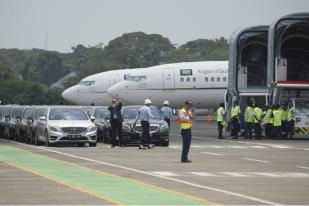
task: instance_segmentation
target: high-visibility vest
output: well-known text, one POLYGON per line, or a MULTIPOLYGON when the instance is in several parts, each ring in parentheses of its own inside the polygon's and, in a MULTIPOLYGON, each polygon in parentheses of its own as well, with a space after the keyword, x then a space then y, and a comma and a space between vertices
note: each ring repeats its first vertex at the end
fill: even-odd
POLYGON ((254 119, 254 123, 260 123, 261 118, 262 116, 262 112, 261 108, 257 107, 255 107, 254 110, 254 115, 255 115, 254 119))
POLYGON ((216 112, 216 117, 217 121, 223 122, 221 121, 223 121, 223 117, 222 112, 223 114, 224 108, 223 107, 219 107, 216 112))
POLYGON ((253 108, 249 106, 247 106, 245 112, 245 121, 251 123, 253 123, 253 108))
POLYGON ((190 111, 186 111, 184 108, 180 110, 179 113, 178 117, 180 124, 180 129, 188 129, 192 127, 192 113, 190 111), (181 119, 181 117, 182 115, 186 117, 190 117, 189 118, 189 120, 187 120, 188 118, 184 119, 181 119))
POLYGON ((282 111, 281 111, 277 109, 273 111, 274 121, 273 125, 277 127, 280 126, 281 126, 282 122, 282 111))
POLYGON ((289 110, 285 109, 280 110, 282 111, 282 121, 286 121, 288 116, 288 111, 289 110))
POLYGON ((234 117, 238 118, 239 116, 240 110, 239 106, 234 106, 231 111, 231 118, 235 118, 234 117))
POLYGON ((293 108, 288 108, 287 113, 287 121, 289 121, 293 120, 293 108))
POLYGON ((272 111, 273 110, 269 109, 266 111, 265 118, 265 124, 272 124, 273 122, 271 115, 272 111))

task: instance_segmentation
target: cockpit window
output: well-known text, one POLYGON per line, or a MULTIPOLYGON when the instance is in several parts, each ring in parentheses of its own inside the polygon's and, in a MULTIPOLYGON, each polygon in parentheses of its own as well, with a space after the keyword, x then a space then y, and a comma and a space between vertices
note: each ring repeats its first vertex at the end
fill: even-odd
POLYGON ((80 80, 79 85, 87 86, 90 86, 95 85, 95 81, 81 81, 80 80))
POLYGON ((124 80, 130 81, 137 82, 145 81, 146 80, 146 76, 142 75, 138 76, 135 76, 127 74, 125 75, 124 76, 124 80))

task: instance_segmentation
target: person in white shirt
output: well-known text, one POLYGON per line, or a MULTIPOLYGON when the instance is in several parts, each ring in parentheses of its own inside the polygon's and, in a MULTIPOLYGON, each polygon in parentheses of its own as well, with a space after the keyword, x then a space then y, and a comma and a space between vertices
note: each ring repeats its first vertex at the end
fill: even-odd
POLYGON ((172 118, 172 110, 169 106, 169 103, 166 99, 163 103, 164 106, 160 109, 162 110, 160 110, 163 118, 167 123, 170 129, 170 121, 172 118))

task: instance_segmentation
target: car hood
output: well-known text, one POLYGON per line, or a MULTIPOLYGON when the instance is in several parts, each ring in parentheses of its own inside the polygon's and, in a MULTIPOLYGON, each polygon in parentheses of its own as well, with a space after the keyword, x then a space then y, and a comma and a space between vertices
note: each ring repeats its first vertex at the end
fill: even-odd
POLYGON ((49 120, 48 125, 49 123, 49 126, 66 127, 87 127, 87 128, 92 126, 96 126, 91 121, 87 120, 49 120))
MULTIPOLYGON (((148 122, 151 124, 156 124, 161 125, 166 123, 166 122, 162 120, 153 119, 148 122)), ((123 123, 124 124, 130 124, 130 125, 134 123, 135 121, 135 119, 125 119, 123 123)), ((140 121, 137 121, 137 124, 140 124, 140 121)))

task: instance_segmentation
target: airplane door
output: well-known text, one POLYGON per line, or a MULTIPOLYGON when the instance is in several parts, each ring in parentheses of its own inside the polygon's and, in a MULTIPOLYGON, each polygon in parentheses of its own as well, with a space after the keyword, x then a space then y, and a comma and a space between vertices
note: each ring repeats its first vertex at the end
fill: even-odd
POLYGON ((175 78, 174 69, 172 68, 168 68, 170 69, 163 69, 163 88, 166 89, 175 89, 175 78))
POLYGON ((120 76, 117 74, 114 74, 110 75, 110 86, 111 86, 119 82, 120 82, 120 76))

